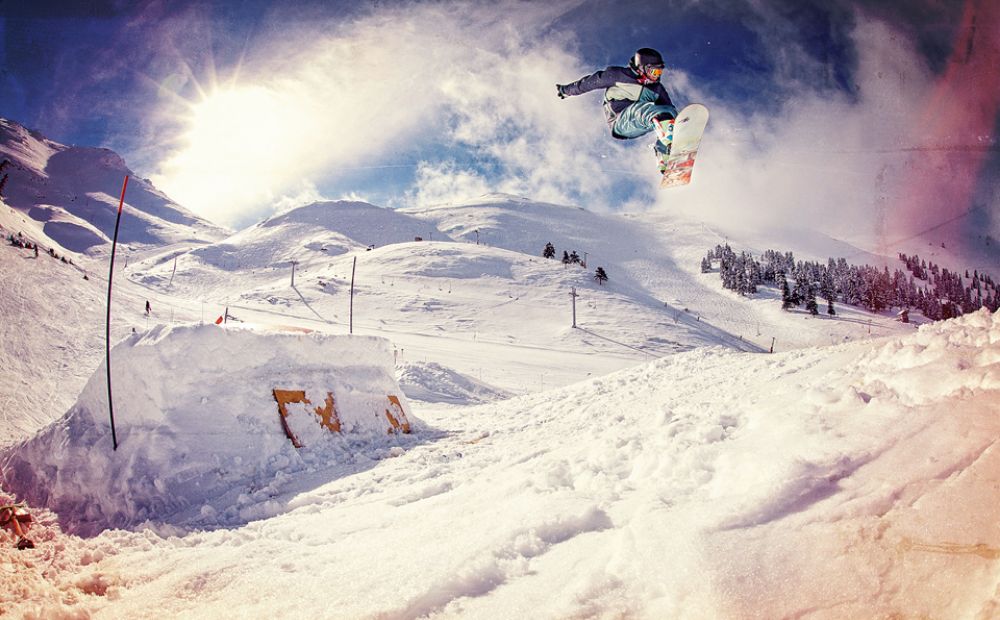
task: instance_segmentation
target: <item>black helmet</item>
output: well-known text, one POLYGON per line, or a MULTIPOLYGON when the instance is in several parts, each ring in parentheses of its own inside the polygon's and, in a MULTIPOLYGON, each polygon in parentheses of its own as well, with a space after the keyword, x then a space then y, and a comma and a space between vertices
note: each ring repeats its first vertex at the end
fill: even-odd
POLYGON ((657 81, 662 73, 665 64, 661 55, 657 50, 650 48, 642 48, 636 51, 629 63, 630 68, 638 74, 641 80, 648 81, 657 81))

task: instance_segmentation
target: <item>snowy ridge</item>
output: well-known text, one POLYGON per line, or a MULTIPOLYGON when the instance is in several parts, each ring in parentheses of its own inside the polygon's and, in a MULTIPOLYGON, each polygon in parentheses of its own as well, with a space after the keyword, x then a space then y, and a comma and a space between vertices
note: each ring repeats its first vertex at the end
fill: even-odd
POLYGON ((173 202, 147 180, 135 177, 121 157, 109 149, 62 145, 27 129, 12 121, 0 117, 0 159, 8 159, 13 163, 7 170, 10 176, 5 192, 7 204, 42 224, 44 237, 33 239, 49 247, 56 244, 64 251, 99 255, 109 249, 124 177, 130 175, 119 239, 120 243, 140 245, 162 245, 176 242, 203 243, 221 238, 224 231, 173 202))
POLYGON ((105 365, 97 369, 74 406, 59 421, 0 456, 3 488, 37 505, 47 505, 59 515, 66 531, 89 535, 108 528, 133 526, 147 521, 154 525, 229 525, 268 515, 277 509, 272 498, 292 475, 357 459, 374 458, 396 443, 385 440, 404 425, 407 432, 420 428, 391 373, 392 361, 386 341, 364 337, 270 334, 206 327, 158 328, 120 343, 112 352, 118 450, 112 452, 105 365), (322 408, 327 394, 330 399, 323 419, 303 403, 288 403, 286 423, 303 449, 297 450, 282 430, 272 389, 298 390, 322 408), (390 395, 400 400, 392 424, 383 411, 391 408, 390 395), (264 499, 252 510, 251 496, 264 499), (336 423, 337 434, 324 427, 336 423), (177 515, 188 508, 195 514, 177 515))
MULTIPOLYGON (((647 252, 661 243, 624 218, 599 214, 577 207, 538 202, 526 198, 502 194, 490 194, 460 204, 405 208, 400 210, 430 221, 454 239, 480 243, 532 255, 540 255, 546 243, 553 243, 560 257, 563 250, 589 251, 591 255, 605 259, 617 259, 633 255, 638 247, 647 252)), ((598 264, 591 261, 591 271, 598 264)))
POLYGON ((229 270, 240 269, 259 269, 294 260, 306 263, 368 247, 410 242, 420 236, 446 238, 443 234, 417 219, 400 214, 395 211, 361 202, 345 201, 331 201, 314 203, 289 210, 242 231, 221 242, 193 251, 192 256, 213 267, 229 270))
POLYGON ((293 260, 303 273, 328 263, 331 258, 367 248, 413 241, 417 238, 448 238, 426 222, 389 209, 355 201, 328 201, 314 203, 292 209, 267 219, 218 242, 177 254, 154 257, 151 268, 136 273, 135 277, 147 285, 162 288, 176 286, 173 291, 183 290, 190 294, 224 290, 233 272, 265 273, 280 269, 284 280, 285 271, 293 260), (176 263, 169 261, 177 255, 176 263))

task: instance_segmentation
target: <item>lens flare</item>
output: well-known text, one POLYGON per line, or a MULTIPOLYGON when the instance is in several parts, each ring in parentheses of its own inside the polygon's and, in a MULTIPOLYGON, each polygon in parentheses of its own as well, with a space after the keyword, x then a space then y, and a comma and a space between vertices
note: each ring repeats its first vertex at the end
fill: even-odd
POLYGON ((976 193, 990 155, 998 146, 995 131, 1000 103, 1000 43, 995 30, 1000 21, 1000 4, 992 0, 966 0, 963 17, 946 69, 927 96, 922 117, 913 119, 915 130, 913 156, 909 164, 910 175, 890 211, 894 223, 887 232, 886 246, 895 239, 932 232, 943 243, 968 243, 970 236, 968 226, 975 224, 969 216, 979 209, 976 193))

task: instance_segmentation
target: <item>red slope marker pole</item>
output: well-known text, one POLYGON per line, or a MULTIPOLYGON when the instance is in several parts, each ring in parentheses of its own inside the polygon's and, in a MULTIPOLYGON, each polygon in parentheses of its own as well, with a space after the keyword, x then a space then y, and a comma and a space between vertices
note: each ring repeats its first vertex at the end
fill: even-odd
POLYGON ((125 193, 129 178, 126 174, 124 181, 116 220, 110 264, 108 283, 107 317, 106 324, 106 356, 107 378, 110 422, 113 444, 113 448, 116 452, 118 445, 115 426, 112 393, 111 367, 110 344, 110 328, 113 272, 115 255, 120 222, 122 213, 125 193))

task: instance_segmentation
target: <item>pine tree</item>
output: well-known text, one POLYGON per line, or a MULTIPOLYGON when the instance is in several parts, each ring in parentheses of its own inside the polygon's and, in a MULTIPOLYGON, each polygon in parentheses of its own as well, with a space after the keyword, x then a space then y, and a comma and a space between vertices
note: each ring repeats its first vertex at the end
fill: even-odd
POLYGON ((752 254, 747 253, 748 263, 748 294, 756 294, 758 285, 763 283, 762 267, 760 263, 753 258, 752 254))
POLYGON ((550 242, 546 244, 543 253, 543 257, 549 259, 554 257, 556 252, 554 247, 550 242))
POLYGON ((570 262, 575 263, 573 264, 578 264, 582 261, 581 260, 579 256, 575 250, 574 249, 569 256, 570 262))
POLYGON ((603 267, 597 267, 594 277, 601 286, 609 279, 603 267))
POLYGON ((562 263, 567 266, 570 262, 570 257, 567 251, 564 250, 563 258, 562 259, 562 263))
POLYGON ((791 300, 794 305, 797 306, 801 305, 806 298, 807 291, 810 285, 805 269, 801 263, 797 267, 795 273, 795 285, 791 293, 791 300))
POLYGON ((829 267, 822 273, 820 280, 820 296, 827 300, 832 308, 832 304, 836 297, 836 292, 833 273, 829 267))
POLYGON ((807 288, 805 296, 805 306, 807 311, 814 316, 818 314, 818 306, 814 289, 810 284, 807 288))
POLYGON ((794 304, 792 300, 791 292, 784 272, 778 272, 778 278, 782 292, 782 310, 789 310, 794 304))

